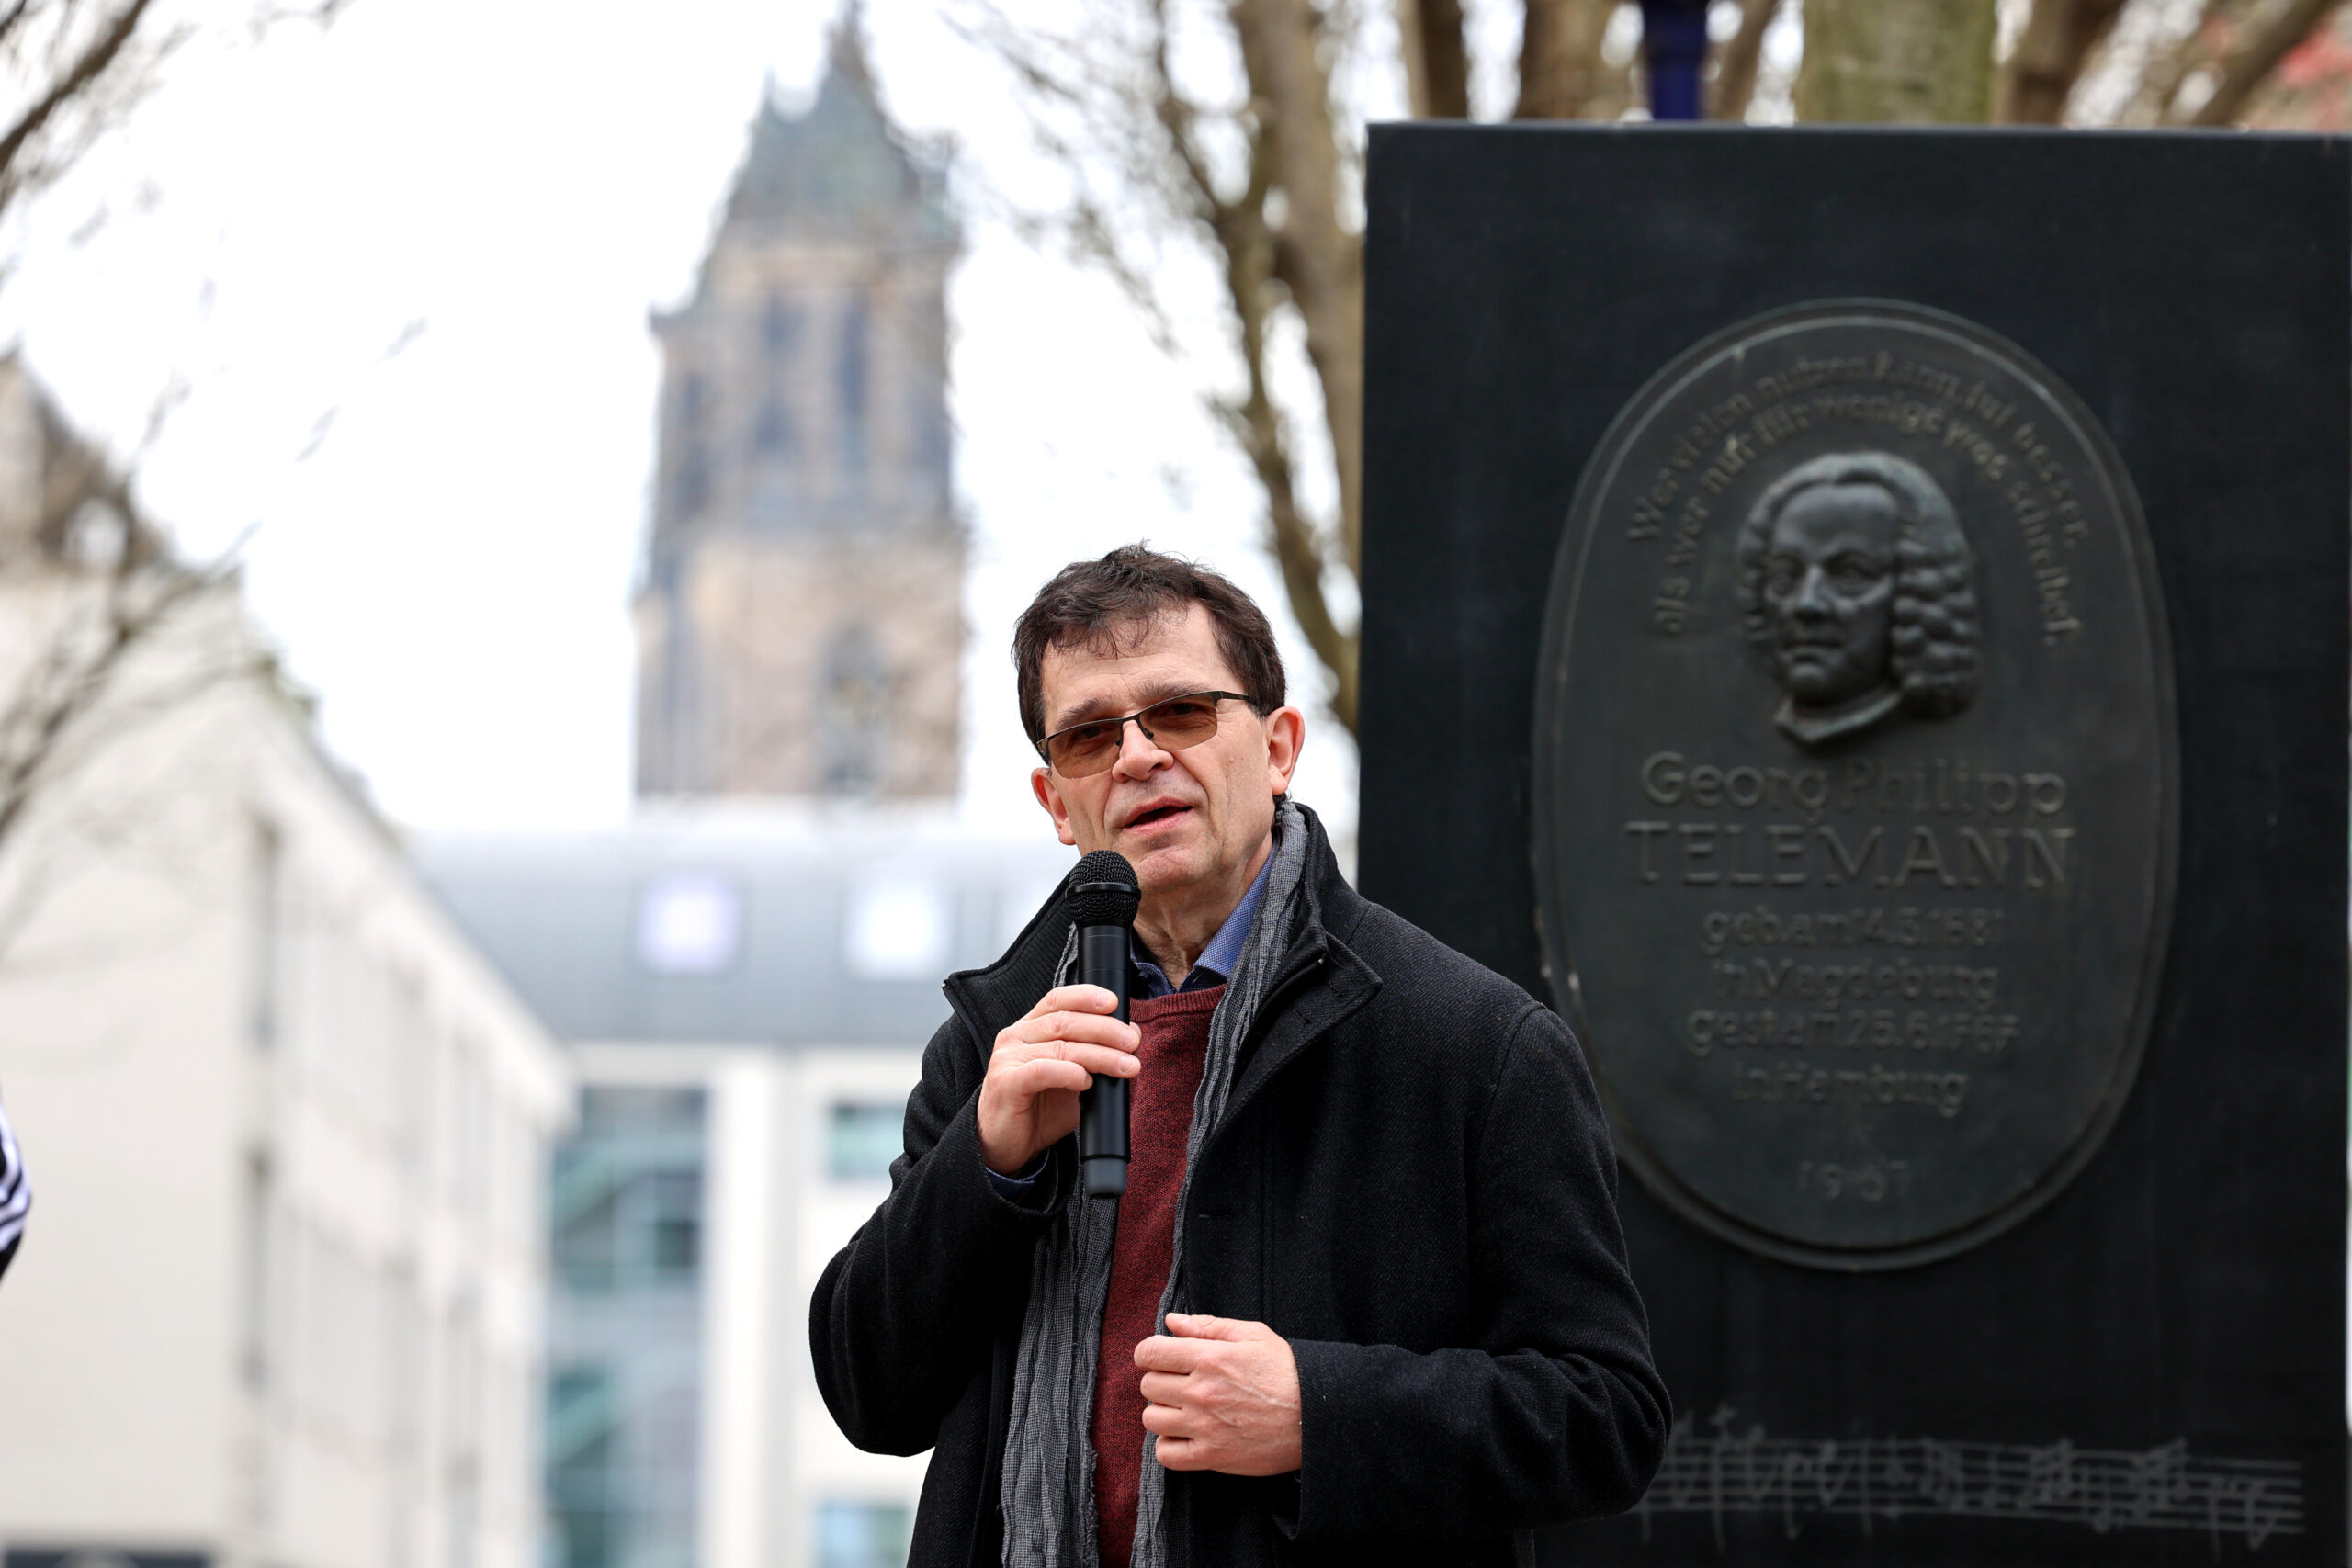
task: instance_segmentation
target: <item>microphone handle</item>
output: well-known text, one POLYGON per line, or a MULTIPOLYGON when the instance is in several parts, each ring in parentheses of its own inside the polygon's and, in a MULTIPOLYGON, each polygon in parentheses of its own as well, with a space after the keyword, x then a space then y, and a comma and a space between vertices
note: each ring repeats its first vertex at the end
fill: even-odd
MULTIPOLYGON (((1129 1080, 1097 1075, 1091 1089, 1081 1092, 1079 1147, 1083 1190, 1088 1196, 1120 1196, 1126 1191, 1129 1156, 1129 1080)), ((1125 925, 1099 925, 1081 927, 1079 933, 1079 980, 1110 990, 1118 1000, 1114 1017, 1127 1022, 1131 931, 1125 925)))

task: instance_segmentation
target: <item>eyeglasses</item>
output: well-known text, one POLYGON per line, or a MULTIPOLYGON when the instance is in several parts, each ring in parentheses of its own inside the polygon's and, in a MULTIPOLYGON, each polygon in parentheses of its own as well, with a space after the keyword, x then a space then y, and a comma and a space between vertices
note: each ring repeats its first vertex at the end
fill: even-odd
POLYGON ((1241 694, 1205 690, 1168 698, 1131 715, 1089 720, 1055 732, 1037 743, 1037 750, 1050 767, 1067 779, 1100 773, 1114 766, 1123 746, 1125 726, 1133 721, 1147 739, 1168 751, 1187 749, 1209 739, 1218 730, 1220 702, 1250 700, 1241 694))

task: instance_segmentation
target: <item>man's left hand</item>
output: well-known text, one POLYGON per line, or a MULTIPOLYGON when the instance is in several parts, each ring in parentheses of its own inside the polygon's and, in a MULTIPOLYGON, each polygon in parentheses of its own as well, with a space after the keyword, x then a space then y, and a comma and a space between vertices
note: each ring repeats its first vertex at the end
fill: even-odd
POLYGON ((1170 1471, 1213 1471, 1239 1475, 1272 1476, 1297 1471, 1302 1463, 1301 1400, 1295 1359, 1288 1343, 1262 1323, 1170 1313, 1165 1321, 1169 1333, 1142 1340, 1134 1351, 1147 1404, 1142 1424, 1156 1437, 1159 1463, 1170 1471))

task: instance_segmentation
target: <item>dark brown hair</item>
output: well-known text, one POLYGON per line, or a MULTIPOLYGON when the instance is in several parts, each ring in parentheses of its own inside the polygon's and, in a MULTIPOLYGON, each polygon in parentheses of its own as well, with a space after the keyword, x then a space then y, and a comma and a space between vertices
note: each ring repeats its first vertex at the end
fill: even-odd
POLYGON ((1046 734, 1041 664, 1048 649, 1075 647, 1103 653, 1135 645, 1162 618, 1181 615, 1189 604, 1201 604, 1213 621, 1221 654, 1253 708, 1261 717, 1284 705, 1286 687, 1284 670, 1269 621, 1253 601, 1222 575, 1192 562, 1136 544, 1120 547, 1099 559, 1069 564, 1043 586, 1016 623, 1012 648, 1023 720, 1033 744, 1046 734))

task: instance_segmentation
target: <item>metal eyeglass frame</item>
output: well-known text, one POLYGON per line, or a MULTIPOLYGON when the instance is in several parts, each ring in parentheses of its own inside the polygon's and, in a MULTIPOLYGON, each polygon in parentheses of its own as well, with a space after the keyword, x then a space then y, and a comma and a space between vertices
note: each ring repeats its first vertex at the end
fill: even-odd
MULTIPOLYGON (((1124 746, 1124 726, 1132 721, 1148 739, 1159 744, 1159 737, 1142 722, 1144 716, 1162 705, 1190 700, 1212 699, 1212 705, 1224 700, 1250 701, 1247 694, 1224 691, 1206 690, 1180 694, 1160 699, 1144 708, 1117 718, 1090 718, 1052 732, 1033 744, 1046 767, 1059 773, 1053 761, 1049 748, 1054 740, 1077 729, 1107 723, 1115 725, 1119 738, 1119 745, 1124 746)), ((1169 750, 1182 750, 1202 742, 1195 740, 1183 746, 1167 747, 1169 750)), ((1119 746, 1114 746, 1113 754, 1114 759, 1119 746)), ((1083 777, 1091 774, 1063 775, 1083 777)))

